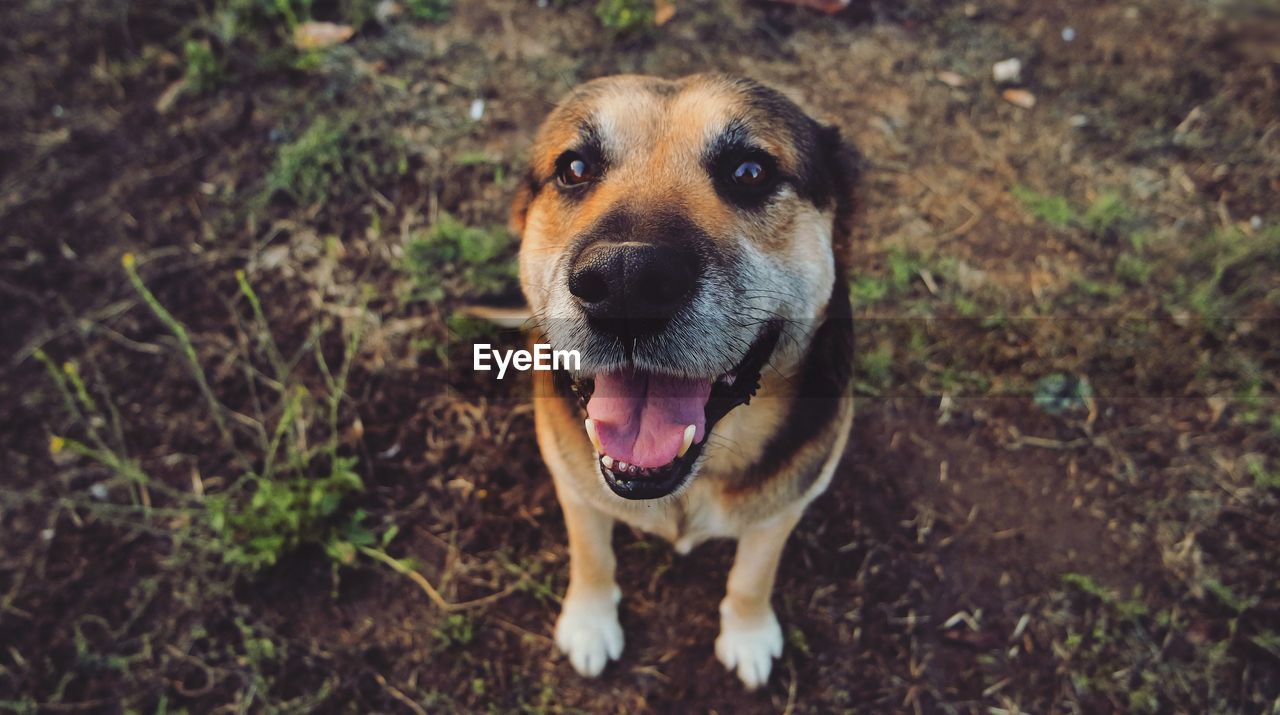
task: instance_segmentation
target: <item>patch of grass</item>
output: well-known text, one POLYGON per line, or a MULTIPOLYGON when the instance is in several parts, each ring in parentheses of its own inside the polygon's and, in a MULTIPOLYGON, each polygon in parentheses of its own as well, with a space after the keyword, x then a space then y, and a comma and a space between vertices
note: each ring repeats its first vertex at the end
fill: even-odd
POLYGON ((465 647, 473 641, 475 634, 474 623, 468 615, 461 613, 455 613, 447 616, 443 621, 432 633, 441 650, 465 647))
POLYGON ((899 248, 890 248, 886 254, 885 259, 886 275, 866 274, 859 276, 850 283, 850 298, 853 309, 863 308, 879 303, 893 296, 902 294, 907 291, 925 264, 921 257, 899 248))
POLYGON ((1119 194, 1112 192, 1103 192, 1089 205, 1080 219, 1080 224, 1086 231, 1099 238, 1113 238, 1126 227, 1131 225, 1134 220, 1133 215, 1119 194))
POLYGON ((183 44, 183 62, 186 91, 198 94, 214 89, 225 81, 226 72, 221 61, 214 53, 208 41, 190 39, 183 44))
MULTIPOLYGON (((1045 615, 1057 632, 1051 648, 1062 672, 1070 673, 1072 688, 1068 695, 1078 705, 1100 702, 1126 703, 1128 712, 1156 713, 1177 710, 1192 712, 1229 712, 1237 709, 1226 704, 1243 693, 1232 693, 1227 677, 1241 668, 1239 643, 1269 643, 1266 628, 1250 634, 1243 615, 1257 603, 1256 599, 1238 597, 1233 589, 1213 578, 1201 581, 1211 600, 1187 599, 1172 608, 1155 609, 1137 586, 1127 598, 1085 574, 1071 573, 1062 575, 1063 590, 1050 597, 1055 604, 1045 615), (1223 624, 1219 604, 1231 613, 1223 624), (1222 628, 1205 629, 1205 625, 1214 621, 1222 628)), ((1251 703, 1268 702, 1254 693, 1251 703)))
POLYGON ((322 116, 311 124, 292 141, 281 146, 272 167, 265 180, 264 198, 285 194, 301 205, 308 206, 339 195, 365 191, 406 172, 408 168, 407 156, 400 142, 392 137, 363 130, 351 119, 332 119, 322 116))
POLYGON ((894 351, 892 345, 886 342, 879 345, 873 350, 860 354, 857 358, 857 369, 855 373, 855 384, 860 391, 870 394, 879 394, 888 384, 891 378, 895 359, 894 351))
POLYGON ((1154 265, 1145 259, 1130 253, 1123 253, 1116 260, 1114 270, 1117 278, 1131 285, 1142 286, 1148 283, 1154 270, 1154 265))
POLYGON ((430 230, 413 236, 406 247, 404 268, 412 278, 419 298, 435 301, 443 298, 449 287, 456 285, 464 289, 472 297, 490 297, 514 291, 517 274, 513 242, 504 229, 498 227, 482 228, 468 226, 445 213, 430 230))
POLYGON ((1263 310, 1272 309, 1280 303, 1280 228, 1272 229, 1252 236, 1237 230, 1223 230, 1214 232, 1203 241, 1193 246, 1175 282, 1175 292, 1180 294, 1180 300, 1215 327, 1221 327, 1223 319, 1240 315, 1255 315, 1263 310))
POLYGON ((405 0, 404 5, 409 15, 415 18, 432 22, 442 22, 448 19, 453 9, 453 0, 405 0))
POLYGON ((1274 469, 1268 469, 1266 463, 1263 458, 1258 457, 1248 461, 1247 468, 1254 481, 1255 486, 1261 489, 1280 490, 1280 470, 1274 469))
POLYGON ((877 276, 866 275, 856 278, 850 285, 850 297, 853 309, 863 308, 877 303, 886 298, 890 293, 890 284, 884 279, 877 276))
POLYGON ((1020 184, 1016 184, 1011 187, 1011 193, 1033 216, 1054 226, 1061 227, 1069 227, 1076 218, 1075 212, 1068 201, 1063 197, 1040 193, 1020 184))
POLYGON ((653 0, 600 0, 595 9, 595 14, 605 28, 617 33, 626 33, 633 32, 653 26, 655 21, 655 10, 653 0))
MULTIPOLYGON (((356 459, 339 453, 339 414, 352 361, 359 349, 361 332, 358 328, 348 334, 340 367, 332 372, 318 348, 313 352, 327 388, 318 400, 293 375, 298 358, 286 363, 269 331, 260 301, 243 274, 236 274, 241 293, 250 306, 260 335, 257 341, 275 375, 259 380, 274 401, 259 400, 261 413, 275 416, 271 425, 229 409, 215 394, 187 327, 168 311, 142 279, 131 254, 122 261, 129 280, 144 303, 177 341, 180 357, 199 388, 205 413, 221 437, 224 449, 242 474, 222 490, 201 497, 169 488, 149 475, 128 453, 119 412, 94 399, 73 362, 59 370, 45 354, 38 354, 70 413, 88 440, 58 434, 51 438, 49 448, 56 459, 65 451, 109 469, 133 493, 137 519, 148 519, 150 497, 141 494, 159 490, 174 503, 165 509, 183 515, 184 528, 174 538, 212 556, 236 574, 251 574, 276 563, 282 556, 306 544, 325 544, 338 534, 334 520, 346 496, 363 490, 363 483, 355 471, 356 459), (317 440, 314 428, 322 425, 325 438, 317 440), (104 434, 104 425, 110 424, 111 436, 104 434)), ((114 519, 130 514, 127 510, 113 513, 114 519)))

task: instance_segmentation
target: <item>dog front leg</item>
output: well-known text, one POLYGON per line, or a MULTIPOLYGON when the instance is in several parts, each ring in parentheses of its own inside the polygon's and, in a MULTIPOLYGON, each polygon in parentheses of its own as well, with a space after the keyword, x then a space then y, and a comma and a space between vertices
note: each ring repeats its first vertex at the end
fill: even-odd
POLYGON ((774 658, 780 657, 783 644, 782 630, 770 603, 778 564, 787 539, 800 517, 800 509, 793 513, 784 514, 765 524, 748 528, 739 536, 734 563, 729 574, 725 597, 720 605, 721 631, 715 643, 715 653, 722 664, 730 671, 735 671, 748 690, 754 690, 768 680, 774 658))
POLYGON ((614 579, 615 559, 611 543, 614 519, 570 494, 562 494, 561 501, 568 533, 570 565, 569 583, 556 626, 555 639, 558 647, 567 656, 578 673, 590 677, 600 674, 609 660, 619 658, 623 649, 624 636, 616 613, 621 593, 614 579))

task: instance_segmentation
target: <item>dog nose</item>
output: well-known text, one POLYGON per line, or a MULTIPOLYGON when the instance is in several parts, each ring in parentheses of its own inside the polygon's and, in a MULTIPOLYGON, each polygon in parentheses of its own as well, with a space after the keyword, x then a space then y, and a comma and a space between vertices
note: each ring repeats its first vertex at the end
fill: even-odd
POLYGON ((569 276, 569 289, 596 328, 619 337, 635 338, 659 332, 676 312, 687 303, 695 287, 699 270, 696 255, 672 245, 637 242, 598 242, 584 249, 575 261, 569 276))

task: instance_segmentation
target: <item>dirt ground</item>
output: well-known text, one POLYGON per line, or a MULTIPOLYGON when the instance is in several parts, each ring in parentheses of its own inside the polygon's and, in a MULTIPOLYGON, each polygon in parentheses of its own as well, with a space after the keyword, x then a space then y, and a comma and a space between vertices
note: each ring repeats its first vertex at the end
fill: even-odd
POLYGON ((0 7, 0 291, 4 303, 0 384, 0 708, 21 712, 623 712, 1280 713, 1280 42, 1274 6, 1180 1, 860 3, 834 16, 760 0, 681 1, 665 25, 610 31, 593 1, 403 2, 393 18, 366 2, 65 2, 25 0, 0 7), (563 521, 533 439, 527 382, 486 380, 449 366, 450 350, 485 328, 457 317, 461 305, 513 299, 506 213, 536 123, 565 88, 595 76, 632 71, 670 76, 711 69, 748 75, 780 88, 840 130, 866 156, 856 266, 858 418, 832 489, 815 503, 788 545, 774 602, 789 642, 767 688, 746 694, 711 653, 732 545, 713 542, 682 558, 657 539, 620 529, 616 536, 627 652, 596 681, 578 678, 549 640, 567 570, 563 521), (354 27, 355 36, 327 50, 293 51, 284 7, 354 27), (1021 78, 998 86, 991 64, 1018 57, 1021 78))

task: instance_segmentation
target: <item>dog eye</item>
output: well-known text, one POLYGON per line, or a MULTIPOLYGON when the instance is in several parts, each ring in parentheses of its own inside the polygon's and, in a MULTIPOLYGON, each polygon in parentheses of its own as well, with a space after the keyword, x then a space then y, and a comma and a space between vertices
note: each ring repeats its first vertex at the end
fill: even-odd
POLYGON ((737 164, 732 173, 732 179, 736 184, 752 188, 764 186, 770 180, 770 174, 763 164, 754 160, 745 160, 737 164))
POLYGON ((556 178, 563 186, 576 186, 594 180, 596 176, 596 169, 587 159, 575 152, 565 152, 557 161, 556 178))

